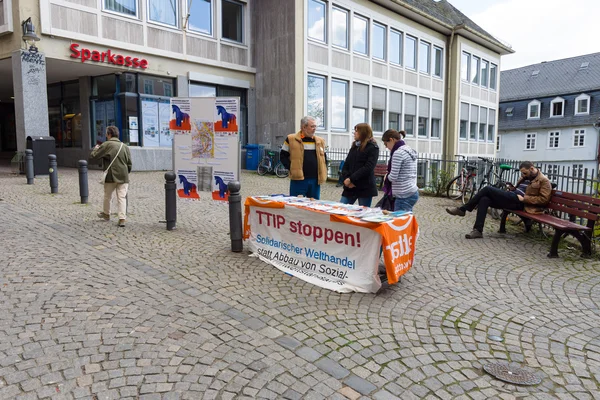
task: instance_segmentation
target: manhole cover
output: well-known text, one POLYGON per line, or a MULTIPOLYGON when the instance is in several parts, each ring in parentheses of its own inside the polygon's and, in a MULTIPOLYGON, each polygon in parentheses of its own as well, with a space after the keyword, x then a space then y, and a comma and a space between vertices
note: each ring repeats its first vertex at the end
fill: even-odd
POLYGON ((534 374, 523 369, 515 367, 502 363, 493 363, 484 365, 484 370, 489 374, 503 381, 519 385, 536 385, 541 382, 541 378, 534 374))

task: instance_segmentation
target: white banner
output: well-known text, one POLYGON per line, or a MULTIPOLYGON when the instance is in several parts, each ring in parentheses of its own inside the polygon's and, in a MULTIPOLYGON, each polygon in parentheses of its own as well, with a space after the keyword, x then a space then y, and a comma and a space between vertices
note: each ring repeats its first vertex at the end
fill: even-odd
POLYGON ((250 206, 249 223, 251 227, 249 247, 262 260, 273 265, 284 272, 318 286, 339 292, 364 292, 375 293, 381 288, 381 282, 378 273, 381 243, 381 236, 371 229, 339 222, 331 222, 330 215, 289 206, 284 208, 266 208, 250 206))

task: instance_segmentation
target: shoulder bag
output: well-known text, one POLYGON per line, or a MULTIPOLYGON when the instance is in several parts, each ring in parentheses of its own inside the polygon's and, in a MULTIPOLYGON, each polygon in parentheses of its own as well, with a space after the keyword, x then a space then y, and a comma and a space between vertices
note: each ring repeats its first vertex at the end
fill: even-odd
POLYGON ((122 141, 119 150, 116 155, 111 162, 106 170, 103 172, 102 177, 99 182, 102 185, 104 185, 107 177, 108 172, 110 169, 112 165, 118 156, 123 146, 123 145, 122 141))

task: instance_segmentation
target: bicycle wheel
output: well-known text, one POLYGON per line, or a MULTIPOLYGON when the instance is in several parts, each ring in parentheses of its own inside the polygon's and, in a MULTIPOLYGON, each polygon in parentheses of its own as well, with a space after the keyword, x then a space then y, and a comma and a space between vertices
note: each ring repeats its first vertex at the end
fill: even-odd
MULTIPOLYGON (((502 215, 503 211, 502 209, 491 208, 489 209, 490 215, 493 219, 500 219, 501 215, 502 215)), ((508 190, 506 183, 502 181, 498 181, 497 183, 492 186, 502 190, 508 190)))
POLYGON ((456 200, 460 199, 463 195, 463 191, 465 184, 464 177, 460 175, 451 180, 447 187, 447 197, 451 199, 456 200))
POLYGON ((467 204, 471 199, 476 191, 476 183, 472 177, 468 177, 461 194, 461 199, 463 204, 467 204))
POLYGON ((257 169, 257 173, 261 176, 264 176, 266 173, 270 171, 270 162, 267 160, 263 159, 259 164, 257 169))
POLYGON ((275 174, 280 178, 284 178, 288 176, 289 174, 289 172, 281 162, 280 162, 276 165, 275 170, 275 174))

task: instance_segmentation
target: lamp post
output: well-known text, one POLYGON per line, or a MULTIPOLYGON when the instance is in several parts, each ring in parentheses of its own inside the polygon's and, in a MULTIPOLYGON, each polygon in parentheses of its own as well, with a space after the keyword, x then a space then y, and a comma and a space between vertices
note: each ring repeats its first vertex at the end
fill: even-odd
POLYGON ((26 45, 30 44, 29 48, 29 52, 37 54, 38 50, 34 43, 41 40, 35 33, 35 27, 32 22, 30 17, 22 22, 22 26, 23 34, 22 38, 26 45))

